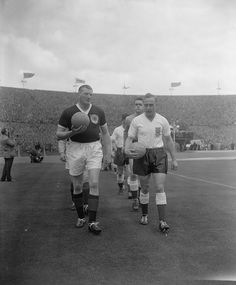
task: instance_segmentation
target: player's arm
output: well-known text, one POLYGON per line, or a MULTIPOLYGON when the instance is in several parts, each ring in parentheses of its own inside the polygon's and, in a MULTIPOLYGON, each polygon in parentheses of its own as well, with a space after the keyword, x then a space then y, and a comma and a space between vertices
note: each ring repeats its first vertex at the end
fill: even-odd
POLYGON ((125 154, 128 154, 126 155, 131 156, 132 152, 131 154, 132 147, 133 137, 128 136, 126 139, 125 144, 125 154))
POLYGON ((165 147, 166 149, 170 154, 172 161, 171 169, 176 170, 177 170, 178 166, 178 165, 175 155, 175 148, 174 143, 171 137, 171 135, 166 135, 165 137, 164 135, 165 147))
POLYGON ((101 134, 104 147, 104 162, 106 163, 110 163, 111 161, 111 139, 107 125, 108 124, 103 124, 105 125, 100 126, 101 134))
POLYGON ((71 130, 67 130, 69 129, 63 126, 59 125, 58 125, 57 129, 56 134, 58 140, 65 140, 76 134, 77 134, 83 131, 84 126, 82 126, 76 129, 72 127, 72 129, 71 130))
POLYGON ((128 130, 128 136, 125 142, 125 154, 129 157, 134 159, 138 158, 139 154, 135 151, 132 145, 135 138, 136 140, 137 136, 137 125, 135 121, 135 119, 133 119, 128 130))
POLYGON ((125 146, 126 140, 128 136, 128 132, 130 124, 130 122, 128 118, 125 119, 124 132, 124 141, 123 145, 125 146))
MULTIPOLYGON (((132 157, 133 153, 132 149, 132 145, 136 132, 133 121, 132 121, 131 125, 127 127, 127 132, 128 130, 127 136, 125 140, 125 145, 124 143, 125 149, 125 154, 130 157, 132 157)), ((125 134, 124 132, 124 136, 125 138, 125 134)))
POLYGON ((116 141, 116 128, 113 132, 113 134, 111 136, 111 140, 112 150, 115 152, 117 150, 116 141))
POLYGON ((64 162, 66 161, 66 140, 58 140, 58 151, 60 155, 60 159, 64 162))

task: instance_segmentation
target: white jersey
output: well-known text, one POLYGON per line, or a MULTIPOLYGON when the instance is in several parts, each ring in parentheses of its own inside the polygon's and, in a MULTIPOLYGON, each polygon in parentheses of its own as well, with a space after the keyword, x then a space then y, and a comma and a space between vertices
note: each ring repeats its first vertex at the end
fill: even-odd
POLYGON ((111 138, 112 140, 115 144, 117 148, 122 148, 124 145, 124 128, 121 124, 121 126, 116 127, 113 132, 111 138))
POLYGON ((143 113, 132 120, 128 133, 128 136, 134 139, 136 139, 141 143, 147 148, 152 148, 163 147, 164 143, 163 142, 162 136, 169 136, 170 134, 170 126, 166 118, 156 113, 156 114, 152 121, 151 121, 146 117, 145 113, 143 113))

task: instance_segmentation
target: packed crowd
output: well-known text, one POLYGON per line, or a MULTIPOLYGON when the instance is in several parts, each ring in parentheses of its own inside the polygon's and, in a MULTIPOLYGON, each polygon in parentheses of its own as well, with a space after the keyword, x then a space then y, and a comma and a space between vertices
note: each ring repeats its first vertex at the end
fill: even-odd
MULTIPOLYGON (((74 104, 78 95, 74 93, 63 92, 35 90, 0 87, 0 128, 4 126, 9 128, 11 133, 16 137, 21 149, 23 153, 29 150, 38 141, 44 146, 51 146, 47 148, 53 152, 57 150, 57 140, 55 134, 58 120, 64 107, 74 104)), ((176 123, 183 129, 194 132, 195 138, 203 139, 207 143, 220 144, 226 147, 236 141, 236 95, 230 95, 226 96, 158 96, 158 102, 157 111, 167 118, 171 124, 176 123)), ((120 112, 130 114, 132 113, 132 104, 134 96, 127 95, 95 94, 93 100, 96 105, 102 106, 106 114, 109 123, 110 133, 119 125, 120 116, 120 112)))

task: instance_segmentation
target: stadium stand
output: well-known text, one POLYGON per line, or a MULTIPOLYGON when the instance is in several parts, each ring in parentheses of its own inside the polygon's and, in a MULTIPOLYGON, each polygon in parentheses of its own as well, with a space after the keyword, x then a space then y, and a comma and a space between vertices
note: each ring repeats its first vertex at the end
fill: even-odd
MULTIPOLYGON (((66 106, 70 106, 76 102, 77 95, 75 93, 37 90, 33 90, 20 88, 0 87, 0 128, 4 126, 9 127, 11 131, 18 140, 21 154, 27 153, 38 140, 45 148, 47 152, 55 153, 57 150, 57 142, 55 134, 59 116, 66 106)), ((204 140, 206 144, 211 144, 218 148, 230 148, 232 144, 236 142, 236 95, 188 96, 164 96, 158 95, 158 112, 167 118, 171 124, 177 121, 180 129, 194 133, 194 139, 200 139, 204 140)), ((120 113, 133 113, 133 102, 135 95, 94 94, 93 102, 105 110, 110 130, 111 133, 115 127, 119 125, 120 113)))

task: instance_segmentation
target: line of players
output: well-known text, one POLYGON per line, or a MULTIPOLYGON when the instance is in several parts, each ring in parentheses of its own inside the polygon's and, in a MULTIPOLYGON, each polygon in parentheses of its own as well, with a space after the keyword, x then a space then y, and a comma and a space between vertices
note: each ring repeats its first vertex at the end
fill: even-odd
MULTIPOLYGON (((155 111, 155 100, 154 96, 150 94, 146 94, 144 98, 140 97, 135 99, 135 111, 132 115, 123 114, 121 120, 121 125, 115 128, 111 137, 112 145, 112 149, 114 153, 113 162, 116 165, 117 183, 119 187, 119 193, 123 193, 126 188, 129 199, 132 199, 132 210, 137 211, 141 206, 142 214, 139 224, 148 225, 149 186, 151 174, 154 176, 156 191, 156 201, 159 217, 159 228, 161 232, 165 233, 169 231, 169 226, 166 221, 165 207, 167 203, 164 188, 164 184, 167 172, 167 155, 164 147, 162 138, 166 138, 166 149, 169 151, 172 158, 172 169, 177 170, 177 163, 174 154, 174 150, 173 143, 170 136, 170 129, 167 120, 155 111), (149 123, 155 124, 155 119, 162 125, 161 129, 156 126, 154 139, 154 144, 150 146, 150 141, 144 136, 143 140, 147 147, 147 152, 144 160, 135 160, 128 158, 125 154, 130 147, 131 143, 137 140, 137 133, 141 126, 147 127, 146 119, 149 119, 149 123), (142 170, 145 163, 151 165, 148 169, 142 170), (138 124, 135 120, 136 116, 139 119, 138 124), (135 121, 130 129, 130 127, 133 120, 135 121), (144 113, 145 108, 145 115, 139 116, 144 113), (140 172, 139 176, 136 174, 140 172), (133 170, 135 168, 135 174, 133 170)), ((84 212, 87 213, 89 189, 88 174, 86 169, 83 176, 83 196, 84 212)), ((58 146, 61 160, 66 162, 66 146, 70 140, 65 141, 59 140, 58 146)), ((71 193, 73 202, 73 184, 71 184, 71 193)), ((77 227, 81 227, 80 219, 78 217, 77 227)), ((142 135, 139 134, 138 140, 142 139, 142 135)), ((67 162, 65 167, 68 169, 67 162)), ((74 204, 71 208, 75 209, 74 204)))

